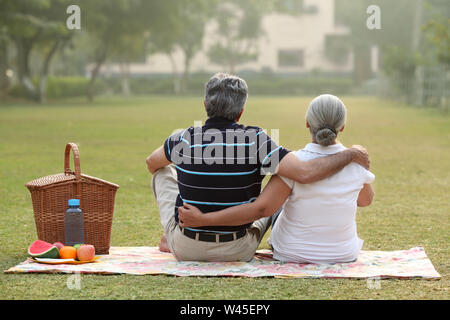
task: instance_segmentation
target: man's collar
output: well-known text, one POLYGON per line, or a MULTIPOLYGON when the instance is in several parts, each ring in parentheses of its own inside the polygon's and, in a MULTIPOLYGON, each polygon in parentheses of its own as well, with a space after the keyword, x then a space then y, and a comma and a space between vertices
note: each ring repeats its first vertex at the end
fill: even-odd
POLYGON ((223 117, 211 117, 213 118, 208 118, 205 123, 206 126, 216 125, 220 123, 221 124, 233 124, 236 122, 223 117))

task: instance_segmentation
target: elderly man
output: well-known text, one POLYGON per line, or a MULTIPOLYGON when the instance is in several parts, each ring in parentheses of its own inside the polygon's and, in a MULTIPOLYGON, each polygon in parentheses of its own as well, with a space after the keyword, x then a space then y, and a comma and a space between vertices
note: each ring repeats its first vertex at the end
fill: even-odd
POLYGON ((260 219, 250 224, 230 226, 207 226, 196 229, 179 227, 178 221, 178 208, 185 203, 196 205, 204 213, 220 210, 228 207, 251 202, 261 193, 261 183, 266 173, 280 175, 302 183, 311 183, 332 175, 354 160, 368 169, 369 163, 368 154, 364 148, 356 146, 334 155, 305 162, 301 161, 289 151, 278 145, 259 127, 238 124, 244 110, 248 92, 247 84, 244 80, 234 76, 220 73, 213 76, 206 85, 204 104, 208 118, 203 127, 191 127, 170 136, 161 147, 154 151, 147 159, 148 170, 153 174, 152 187, 159 210, 164 232, 160 248, 170 250, 179 261, 250 261, 270 224, 270 217, 260 219))

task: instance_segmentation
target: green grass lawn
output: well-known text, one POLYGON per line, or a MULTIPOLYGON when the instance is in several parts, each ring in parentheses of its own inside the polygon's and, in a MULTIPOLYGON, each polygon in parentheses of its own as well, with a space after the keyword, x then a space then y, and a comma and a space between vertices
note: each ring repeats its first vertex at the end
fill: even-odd
MULTIPOLYGON (((339 139, 346 145, 362 144, 370 151, 372 171, 377 175, 374 187, 376 194, 373 204, 358 211, 358 233, 365 241, 363 250, 400 250, 422 245, 442 278, 438 281, 412 280, 382 280, 380 289, 369 289, 365 280, 207 278, 158 276, 106 276, 82 275, 82 290, 69 290, 66 285, 68 275, 22 274, 0 274, 0 299, 449 299, 449 242, 450 116, 429 110, 409 107, 396 103, 369 98, 343 97, 348 109, 347 127, 339 139)), ((201 97, 189 98, 147 97, 128 99, 100 99, 91 104, 79 101, 54 102, 44 106, 13 103, 0 105, 0 269, 5 270, 25 259, 27 246, 37 238, 30 196, 24 184, 35 178, 63 171, 63 157, 65 144, 70 141, 76 142, 80 148, 82 172, 121 185, 116 197, 111 246, 156 246, 163 232, 159 220, 159 214, 150 190, 151 175, 147 172, 145 158, 171 134, 173 129, 191 126, 194 120, 206 120, 201 97)), ((304 115, 310 98, 250 97, 241 122, 269 129, 280 129, 280 143, 291 149, 297 149, 305 145, 310 138, 304 124, 304 115)), ((262 241, 260 248, 268 248, 267 241, 262 241)))

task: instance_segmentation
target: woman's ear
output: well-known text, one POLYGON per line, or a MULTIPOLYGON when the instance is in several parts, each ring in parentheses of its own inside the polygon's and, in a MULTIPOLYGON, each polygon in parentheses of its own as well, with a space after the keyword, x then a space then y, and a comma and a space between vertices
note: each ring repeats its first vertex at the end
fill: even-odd
POLYGON ((343 132, 345 127, 345 124, 339 131, 339 132, 343 132))
POLYGON ((306 128, 310 128, 310 126, 307 120, 306 122, 306 128))

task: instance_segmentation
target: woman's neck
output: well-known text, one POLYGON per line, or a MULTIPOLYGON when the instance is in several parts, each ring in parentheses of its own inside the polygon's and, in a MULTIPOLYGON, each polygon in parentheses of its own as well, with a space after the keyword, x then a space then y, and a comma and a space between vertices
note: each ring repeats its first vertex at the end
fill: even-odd
MULTIPOLYGON (((340 142, 336 139, 329 145, 334 145, 340 142)), ((314 137, 313 135, 312 139, 312 143, 317 144, 318 144, 315 138, 314 137)))

